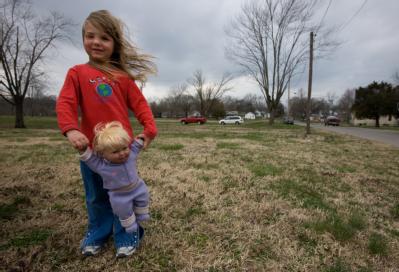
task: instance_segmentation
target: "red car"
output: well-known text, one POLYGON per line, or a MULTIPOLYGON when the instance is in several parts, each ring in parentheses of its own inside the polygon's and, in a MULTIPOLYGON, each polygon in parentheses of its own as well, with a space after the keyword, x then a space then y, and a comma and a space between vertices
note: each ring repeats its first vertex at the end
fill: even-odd
POLYGON ((334 116, 328 116, 325 120, 324 122, 325 126, 331 125, 334 126, 339 126, 340 122, 340 119, 338 117, 334 116))
POLYGON ((206 123, 207 119, 205 117, 197 116, 190 116, 188 117, 187 117, 179 119, 179 121, 183 124, 193 123, 202 124, 206 123))

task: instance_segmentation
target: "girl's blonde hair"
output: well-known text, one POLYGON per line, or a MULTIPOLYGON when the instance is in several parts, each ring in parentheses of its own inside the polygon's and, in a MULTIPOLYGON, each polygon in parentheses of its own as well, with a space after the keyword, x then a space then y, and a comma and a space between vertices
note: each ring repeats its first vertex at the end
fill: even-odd
POLYGON ((92 65, 111 76, 114 76, 116 70, 122 71, 134 80, 145 82, 148 74, 156 74, 156 67, 153 61, 152 62, 153 56, 146 54, 142 54, 138 52, 139 50, 133 43, 126 39, 124 31, 125 26, 121 20, 115 17, 107 10, 98 10, 89 14, 84 23, 82 29, 83 40, 84 39, 86 23, 90 22, 94 27, 101 29, 106 33, 111 36, 114 41, 114 51, 108 64, 115 69, 113 69, 104 64, 95 63, 91 63, 92 65))
POLYGON ((131 138, 120 122, 114 121, 105 124, 101 123, 97 124, 94 129, 95 136, 93 142, 93 146, 94 150, 100 153, 111 150, 117 150, 125 147, 130 144, 131 138))

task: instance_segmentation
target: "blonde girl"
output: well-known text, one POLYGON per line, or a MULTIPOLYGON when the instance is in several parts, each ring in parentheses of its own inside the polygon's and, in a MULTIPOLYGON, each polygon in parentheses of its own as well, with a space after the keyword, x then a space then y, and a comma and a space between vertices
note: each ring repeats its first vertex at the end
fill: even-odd
MULTIPOLYGON (((129 118, 129 111, 132 111, 142 126, 144 130, 136 136, 143 139, 143 148, 147 148, 158 132, 150 107, 136 84, 135 80, 144 81, 147 75, 155 72, 155 66, 148 55, 139 53, 138 49, 125 37, 123 23, 106 10, 100 10, 91 13, 84 22, 82 30, 84 47, 89 59, 88 63, 76 65, 68 70, 63 87, 59 94, 56 107, 58 123, 61 131, 75 149, 82 151, 87 145, 91 146, 94 138, 94 127, 99 123, 106 123, 118 120, 133 140, 133 132, 129 118)), ((128 232, 121 226, 120 221, 113 213, 107 191, 103 186, 103 181, 100 175, 91 170, 83 160, 80 165, 86 197, 86 203, 88 215, 88 227, 80 246, 82 254, 87 256, 99 253, 109 237, 113 236, 118 258, 133 254, 144 234, 143 228, 139 225, 136 232, 128 232)))

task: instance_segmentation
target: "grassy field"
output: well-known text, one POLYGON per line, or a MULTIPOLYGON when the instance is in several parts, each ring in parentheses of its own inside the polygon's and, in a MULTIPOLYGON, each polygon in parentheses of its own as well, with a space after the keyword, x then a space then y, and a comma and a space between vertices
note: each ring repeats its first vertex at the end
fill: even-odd
POLYGON ((139 172, 150 188, 152 220, 145 225, 146 235, 138 251, 130 258, 116 260, 112 239, 98 257, 83 258, 77 248, 86 228, 86 211, 77 155, 55 128, 55 119, 27 119, 28 129, 12 129, 11 119, 1 118, 0 127, 0 271, 316 271, 335 272, 398 271, 399 263, 399 150, 389 146, 346 136, 317 131, 305 138, 303 127, 283 125, 268 126, 261 122, 248 122, 240 126, 219 126, 215 121, 202 125, 181 125, 172 120, 158 120, 159 136, 148 149, 139 156, 139 172))

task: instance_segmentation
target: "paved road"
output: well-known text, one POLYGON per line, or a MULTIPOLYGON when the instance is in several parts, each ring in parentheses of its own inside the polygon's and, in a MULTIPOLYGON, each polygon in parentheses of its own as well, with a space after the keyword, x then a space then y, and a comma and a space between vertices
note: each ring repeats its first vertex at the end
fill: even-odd
MULTIPOLYGON (((392 145, 399 148, 399 131, 388 130, 380 129, 362 128, 358 127, 352 127, 330 126, 325 126, 321 124, 311 124, 311 127, 314 128, 331 131, 339 133, 346 134, 366 139, 380 142, 392 145)), ((302 125, 307 125, 304 123, 299 123, 299 122, 295 124, 302 125)))

